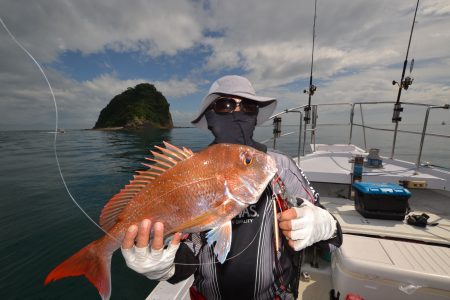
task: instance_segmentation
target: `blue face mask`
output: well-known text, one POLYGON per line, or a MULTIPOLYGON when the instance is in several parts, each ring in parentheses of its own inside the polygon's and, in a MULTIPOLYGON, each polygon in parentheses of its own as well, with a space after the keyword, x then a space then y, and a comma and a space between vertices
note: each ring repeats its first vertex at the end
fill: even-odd
POLYGON ((247 145, 253 147, 258 150, 266 152, 268 147, 253 140, 253 134, 257 120, 257 114, 250 114, 239 111, 223 114, 218 114, 211 110, 205 111, 205 116, 208 126, 215 138, 212 144, 223 143, 227 143, 247 145))

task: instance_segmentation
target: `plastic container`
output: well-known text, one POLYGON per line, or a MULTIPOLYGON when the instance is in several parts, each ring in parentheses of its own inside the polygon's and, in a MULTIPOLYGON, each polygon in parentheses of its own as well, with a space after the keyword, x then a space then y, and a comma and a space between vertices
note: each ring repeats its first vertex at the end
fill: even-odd
POLYGON ((381 299, 388 300, 442 300, 450 298, 450 270, 447 258, 450 254, 450 249, 446 246, 439 246, 369 237, 344 234, 342 246, 333 252, 331 268, 332 284, 335 294, 340 293, 340 299, 345 299, 345 295, 352 294, 357 294, 366 300, 377 300, 381 299))
POLYGON ((397 184, 389 183, 361 182, 353 183, 353 187, 355 190, 355 208, 361 215, 367 218, 399 220, 403 220, 409 209, 408 199, 410 198, 411 194, 407 189, 397 184))
POLYGON ((381 168, 382 166, 382 161, 379 155, 379 149, 373 148, 369 150, 369 153, 367 157, 367 165, 365 166, 372 168, 381 168))

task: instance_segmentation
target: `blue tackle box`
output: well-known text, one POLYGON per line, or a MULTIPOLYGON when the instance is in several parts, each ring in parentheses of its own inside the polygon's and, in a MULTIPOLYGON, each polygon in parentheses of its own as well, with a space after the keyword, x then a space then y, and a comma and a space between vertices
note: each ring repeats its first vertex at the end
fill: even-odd
POLYGON ((409 205, 408 200, 412 194, 407 189, 397 184, 391 183, 359 182, 357 182, 352 184, 355 191, 355 208, 361 215, 367 218, 399 220, 403 220, 405 216, 409 211, 409 205))

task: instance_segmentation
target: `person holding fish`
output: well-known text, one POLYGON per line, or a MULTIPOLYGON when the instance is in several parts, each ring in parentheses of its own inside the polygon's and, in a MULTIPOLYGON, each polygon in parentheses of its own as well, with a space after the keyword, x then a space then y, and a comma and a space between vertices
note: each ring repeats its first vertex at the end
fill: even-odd
MULTIPOLYGON (((257 95, 249 80, 240 76, 232 75, 222 77, 213 83, 207 95, 202 101, 198 115, 192 122, 198 128, 211 131, 214 136, 212 145, 223 144, 234 144, 248 146, 271 157, 266 163, 269 170, 275 161, 277 172, 271 180, 252 178, 252 174, 242 174, 238 180, 245 182, 239 191, 235 191, 236 181, 226 181, 220 192, 224 194, 225 201, 240 200, 236 194, 241 192, 258 193, 257 201, 249 202, 229 214, 232 220, 203 233, 194 230, 182 240, 181 233, 175 233, 168 245, 164 247, 165 228, 169 225, 153 220, 145 219, 141 223, 131 225, 125 233, 121 247, 122 253, 128 266, 137 272, 151 279, 176 283, 185 279, 194 274, 195 279, 190 291, 191 299, 293 299, 296 295, 298 281, 294 258, 297 252, 311 245, 317 245, 331 252, 342 244, 342 234, 338 222, 319 204, 319 197, 302 172, 291 158, 279 152, 268 150, 266 146, 253 140, 254 127, 267 121, 276 108, 277 99, 257 95), (259 186, 252 186, 260 180, 259 186)), ((253 157, 247 149, 241 163, 246 166, 253 164, 253 157)), ((269 177, 275 174, 274 167, 269 177)))

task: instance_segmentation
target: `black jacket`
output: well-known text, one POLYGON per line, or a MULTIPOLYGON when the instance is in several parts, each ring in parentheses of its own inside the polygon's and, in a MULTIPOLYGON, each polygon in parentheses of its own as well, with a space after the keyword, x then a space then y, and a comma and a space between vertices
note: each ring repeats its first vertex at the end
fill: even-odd
MULTIPOLYGON (((176 255, 175 262, 175 274, 168 281, 173 284, 195 274, 194 288, 208 299, 273 299, 278 294, 282 300, 289 289, 289 284, 296 271, 293 266, 294 251, 286 244, 281 247, 281 252, 277 255, 274 248, 273 207, 272 197, 273 193, 272 184, 269 184, 257 203, 248 207, 232 220, 233 227, 231 249, 224 264, 218 263, 213 252, 213 248, 206 244, 203 234, 192 234, 181 245, 176 255)), ((285 187, 285 200, 289 202, 292 207, 300 204, 299 198, 306 199, 321 207, 318 194, 310 184, 306 177, 291 158, 281 153, 271 151, 267 152, 275 159, 278 169, 278 173, 285 187)), ((316 243, 322 248, 331 252, 342 244, 342 232, 337 222, 337 234, 329 240, 316 243)), ((278 185, 275 192, 280 193, 278 185)))

